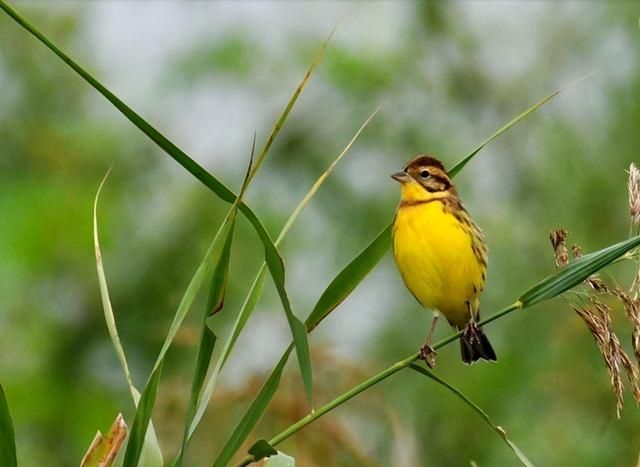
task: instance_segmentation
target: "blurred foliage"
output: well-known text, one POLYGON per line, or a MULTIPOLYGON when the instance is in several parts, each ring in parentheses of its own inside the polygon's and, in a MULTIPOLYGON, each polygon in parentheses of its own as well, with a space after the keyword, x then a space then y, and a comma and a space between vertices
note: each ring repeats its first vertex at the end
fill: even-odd
MULTIPOLYGON (((563 225, 586 252, 623 239, 628 233, 625 168, 639 156, 640 72, 636 3, 623 1, 606 3, 453 4, 444 2, 355 4, 346 14, 320 68, 292 114, 247 198, 273 234, 305 191, 377 105, 384 107, 313 201, 281 249, 288 268, 288 290, 299 314, 305 317, 328 282, 392 217, 398 194, 388 176, 417 152, 437 153, 450 165, 502 124, 562 83, 594 70, 599 74, 571 89, 484 150, 456 180, 463 199, 488 236, 491 268, 482 307, 486 314, 506 304, 554 268, 547 232, 563 225)), ((100 180, 110 165, 115 165, 101 202, 101 242, 116 318, 136 383, 144 383, 181 295, 227 208, 179 169, 58 60, 5 16, 0 14, 0 297, 0 377, 11 405, 21 465, 73 465, 79 462, 97 429, 106 430, 120 410, 130 419, 133 409, 102 318, 91 239, 91 203, 100 180)), ((230 185, 238 188, 254 128, 264 137, 323 39, 344 10, 335 4, 202 4, 154 3, 140 7, 114 2, 52 4, 21 2, 17 5, 35 24, 107 82, 124 99, 230 185), (177 46, 147 54, 154 42, 168 45, 162 19, 175 20, 186 37, 177 46), (139 47, 118 48, 130 37, 139 38, 139 47), (110 36, 99 28, 106 24, 125 38, 110 36), (251 13, 254 8, 267 15, 266 21, 251 13)), ((584 324, 560 301, 510 315, 487 328, 501 361, 496 365, 462 366, 455 346, 442 350, 436 373, 482 406, 537 465, 629 466, 637 460, 638 410, 629 403, 620 421, 601 359, 584 324)), ((279 446, 302 466, 414 465, 512 465, 512 454, 468 407, 440 387, 409 371, 366 393, 279 446)), ((429 319, 403 287, 390 256, 310 339, 319 402, 329 399, 386 365, 417 350, 429 319)), ((185 465, 208 465, 288 340, 288 329, 270 280, 265 295, 222 376, 221 386, 187 456, 185 465)), ((178 452, 198 334, 198 313, 188 319, 166 365, 154 422, 167 454, 178 452)), ((225 310, 213 324, 223 336, 262 259, 262 250, 246 221, 239 222, 225 310)), ((270 436, 305 414, 307 407, 294 362, 256 437, 270 436)), ((630 334, 619 319, 620 335, 630 334)), ((615 275, 629 281, 623 267, 615 275)))

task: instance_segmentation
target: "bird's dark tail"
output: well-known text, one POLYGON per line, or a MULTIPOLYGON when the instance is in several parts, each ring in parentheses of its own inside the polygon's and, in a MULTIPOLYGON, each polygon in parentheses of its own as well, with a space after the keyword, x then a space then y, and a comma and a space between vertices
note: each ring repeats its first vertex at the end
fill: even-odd
POLYGON ((474 322, 470 322, 464 329, 463 335, 460 338, 462 360, 466 363, 470 364, 480 359, 491 361, 497 361, 497 357, 487 337, 484 333, 481 327, 474 322))

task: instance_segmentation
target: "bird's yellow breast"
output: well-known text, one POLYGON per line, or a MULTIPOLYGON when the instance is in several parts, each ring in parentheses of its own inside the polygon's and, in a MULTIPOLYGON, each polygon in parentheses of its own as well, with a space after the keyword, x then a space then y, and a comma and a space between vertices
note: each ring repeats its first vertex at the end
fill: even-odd
POLYGON ((452 325, 461 328, 470 320, 470 308, 475 315, 479 305, 479 295, 484 285, 485 269, 473 251, 470 229, 448 210, 441 200, 432 199, 427 202, 403 205, 398 208, 393 229, 393 249, 398 268, 408 288, 423 306, 441 312, 452 325))

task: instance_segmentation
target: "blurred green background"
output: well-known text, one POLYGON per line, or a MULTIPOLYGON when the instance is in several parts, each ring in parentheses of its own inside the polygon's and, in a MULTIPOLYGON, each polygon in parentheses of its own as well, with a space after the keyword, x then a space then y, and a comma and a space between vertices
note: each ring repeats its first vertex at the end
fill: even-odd
MULTIPOLYGON (((389 176, 416 153, 437 154, 450 166, 503 124, 557 87, 594 70, 598 74, 571 88, 486 148, 456 179, 463 200, 485 232, 490 248, 489 278, 482 306, 485 316, 507 304, 555 268, 547 233, 562 225, 587 252, 621 240, 629 234, 625 168, 640 156, 640 35, 638 2, 352 2, 20 2, 13 4, 37 26, 180 147, 236 190, 240 184, 255 130, 260 146, 330 29, 342 19, 324 59, 292 113, 247 198, 274 237, 301 196, 341 150, 369 114, 380 104, 382 109, 308 207, 281 248, 288 269, 287 286, 298 315, 306 316, 327 284, 393 216, 399 189, 389 176)), ((137 384, 144 384, 182 293, 228 208, 156 147, 72 71, 4 14, 0 14, 0 377, 13 412, 20 465, 77 465, 97 430, 107 428, 120 410, 130 423, 133 409, 102 315, 91 236, 91 207, 99 181, 113 164, 99 209, 103 255, 119 329, 137 384)), ((557 300, 501 319, 486 328, 499 356, 499 364, 462 365, 456 345, 441 350, 436 372, 484 408, 537 466, 634 466, 640 449, 640 417, 629 393, 621 420, 616 419, 615 402, 601 358, 586 327, 562 300, 557 300)), ((374 466, 515 465, 514 455, 468 407, 429 380, 406 370, 347 404, 279 446, 304 466, 374 466)), ((310 338, 319 402, 327 401, 371 374, 418 350, 430 318, 406 291, 389 255, 310 338)), ((187 465, 208 466, 291 337, 271 280, 233 355, 187 458, 187 465)), ((169 355, 153 419, 166 455, 174 455, 179 446, 197 340, 201 304, 197 304, 169 355)), ((243 217, 234 246, 227 304, 216 324, 224 337, 262 259, 262 248, 243 217)), ((308 411, 294 358, 275 401, 249 441, 274 435, 308 411)), ((614 318, 626 345, 630 331, 619 310, 614 318)), ((621 283, 629 284, 628 270, 618 270, 621 283)), ((442 324, 436 338, 451 332, 442 324)))

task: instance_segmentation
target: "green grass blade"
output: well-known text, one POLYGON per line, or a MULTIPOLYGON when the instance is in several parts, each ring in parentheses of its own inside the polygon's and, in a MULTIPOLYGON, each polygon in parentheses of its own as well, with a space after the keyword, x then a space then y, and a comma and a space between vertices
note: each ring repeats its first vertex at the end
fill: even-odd
POLYGON ((516 445, 506 437, 506 432, 500 427, 495 425, 491 420, 487 413, 483 410, 460 391, 421 366, 411 363, 409 367, 419 373, 431 379, 446 388, 458 397, 476 412, 500 437, 512 450, 525 467, 534 467, 533 465, 516 445))
POLYGON ((248 410, 222 449, 213 465, 215 467, 224 467, 228 465, 231 459, 241 446, 262 416, 268 404, 272 398, 279 384, 283 369, 294 346, 290 346, 283 355, 256 397, 252 402, 248 410))
POLYGON ((4 0, 0 0, 0 8, 4 11, 20 25, 34 36, 78 74, 120 111, 123 115, 180 164, 199 180, 227 202, 233 202, 235 195, 223 184, 210 174, 133 110, 114 94, 40 32, 15 10, 8 5, 4 0))
POLYGON ((187 418, 180 451, 176 459, 172 465, 178 467, 182 465, 183 458, 187 448, 189 428, 197 406, 199 396, 202 389, 205 378, 214 348, 216 340, 216 336, 210 328, 205 324, 199 347, 193 379, 191 386, 189 406, 187 413, 187 418))
POLYGON ((315 69, 321 61, 328 45, 336 29, 337 24, 332 30, 325 41, 317 52, 315 57, 287 104, 284 110, 274 126, 265 144, 257 158, 253 169, 250 173, 246 183, 248 183, 252 180, 255 174, 260 167, 279 132, 284 124, 288 116, 315 69))
POLYGON ((117 329, 111 302, 103 264, 99 240, 97 217, 97 208, 101 192, 108 177, 111 169, 109 170, 99 185, 94 201, 93 212, 93 237, 99 286, 105 319, 112 343, 122 368, 130 391, 134 400, 137 405, 136 396, 137 392, 133 384, 130 372, 117 329))
POLYGON ((157 390, 161 374, 162 364, 152 372, 152 373, 141 395, 132 426, 122 467, 137 467, 141 458, 143 447, 147 438, 147 433, 151 416, 157 393, 157 390))
MULTIPOLYGON (((133 383, 123 348, 119 336, 112 307, 105 273, 102 258, 99 240, 97 217, 97 208, 100 194, 107 179, 109 173, 108 171, 98 188, 94 201, 93 212, 93 234, 97 273, 104 315, 111 341, 124 373, 127 384, 135 406, 139 406, 140 395, 133 383)), ((152 424, 146 435, 146 439, 143 455, 144 465, 153 466, 161 466, 163 462, 161 452, 153 426, 152 424)))
POLYGON ((234 202, 227 215, 220 230, 222 232, 219 238, 222 248, 211 278, 211 284, 202 324, 195 369, 192 381, 190 398, 180 451, 173 464, 174 467, 181 466, 190 438, 190 428, 198 403, 203 384, 210 365, 211 358, 216 340, 216 336, 207 325, 207 318, 212 315, 222 310, 227 285, 232 243, 238 207, 249 184, 253 166, 255 146, 255 135, 254 137, 251 152, 251 156, 238 198, 234 202))
POLYGON ((487 145, 523 119, 533 113, 546 103, 558 95, 567 88, 595 74, 592 72, 577 79, 565 85, 548 95, 520 114, 497 130, 470 153, 457 163, 453 168, 448 171, 448 174, 452 177, 459 173, 470 160, 487 145))
POLYGON ((306 321, 306 326, 309 332, 313 330, 326 316, 349 296, 353 291, 378 263, 386 253, 390 247, 391 243, 391 232, 392 224, 388 224, 365 248, 361 253, 343 269, 329 285, 320 297, 313 310, 306 321))
POLYGON ((360 135, 379 111, 381 107, 377 107, 364 122, 356 132, 348 143, 341 152, 325 171, 318 178, 309 190, 295 208, 285 223, 275 243, 277 246, 282 241, 298 218, 302 211, 333 171, 337 165, 347 153, 360 135))
POLYGON ((523 294, 519 300, 522 304, 522 307, 528 307, 555 297, 559 295, 582 282, 591 275, 597 272, 640 244, 640 235, 627 240, 581 257, 572 261, 566 266, 543 280, 523 294))
POLYGON ((285 312, 286 317, 292 334, 298 362, 302 376, 305 391, 309 404, 313 406, 312 372, 308 339, 305 325, 294 313, 287 293, 285 287, 285 274, 284 265, 281 258, 275 249, 265 251, 265 260, 269 269, 285 312))
POLYGON ((8 467, 17 467, 17 462, 15 438, 13 425, 6 396, 2 385, 0 385, 0 465, 8 467))
POLYGON ((207 277, 211 275, 215 265, 218 263, 224 243, 222 240, 226 234, 229 225, 230 211, 214 237, 195 273, 189 283, 182 297, 170 326, 170 328, 155 362, 154 369, 160 365, 173 341, 197 294, 207 277))
POLYGON ((225 345, 213 371, 207 379, 194 416, 191 421, 191 425, 189 428, 188 439, 189 441, 202 418, 214 391, 219 373, 230 352, 230 350, 238 336, 234 334, 235 329, 243 327, 251 312, 254 308, 263 288, 265 276, 265 269, 264 265, 254 280, 249 293, 236 319, 232 333, 225 343, 225 345))

